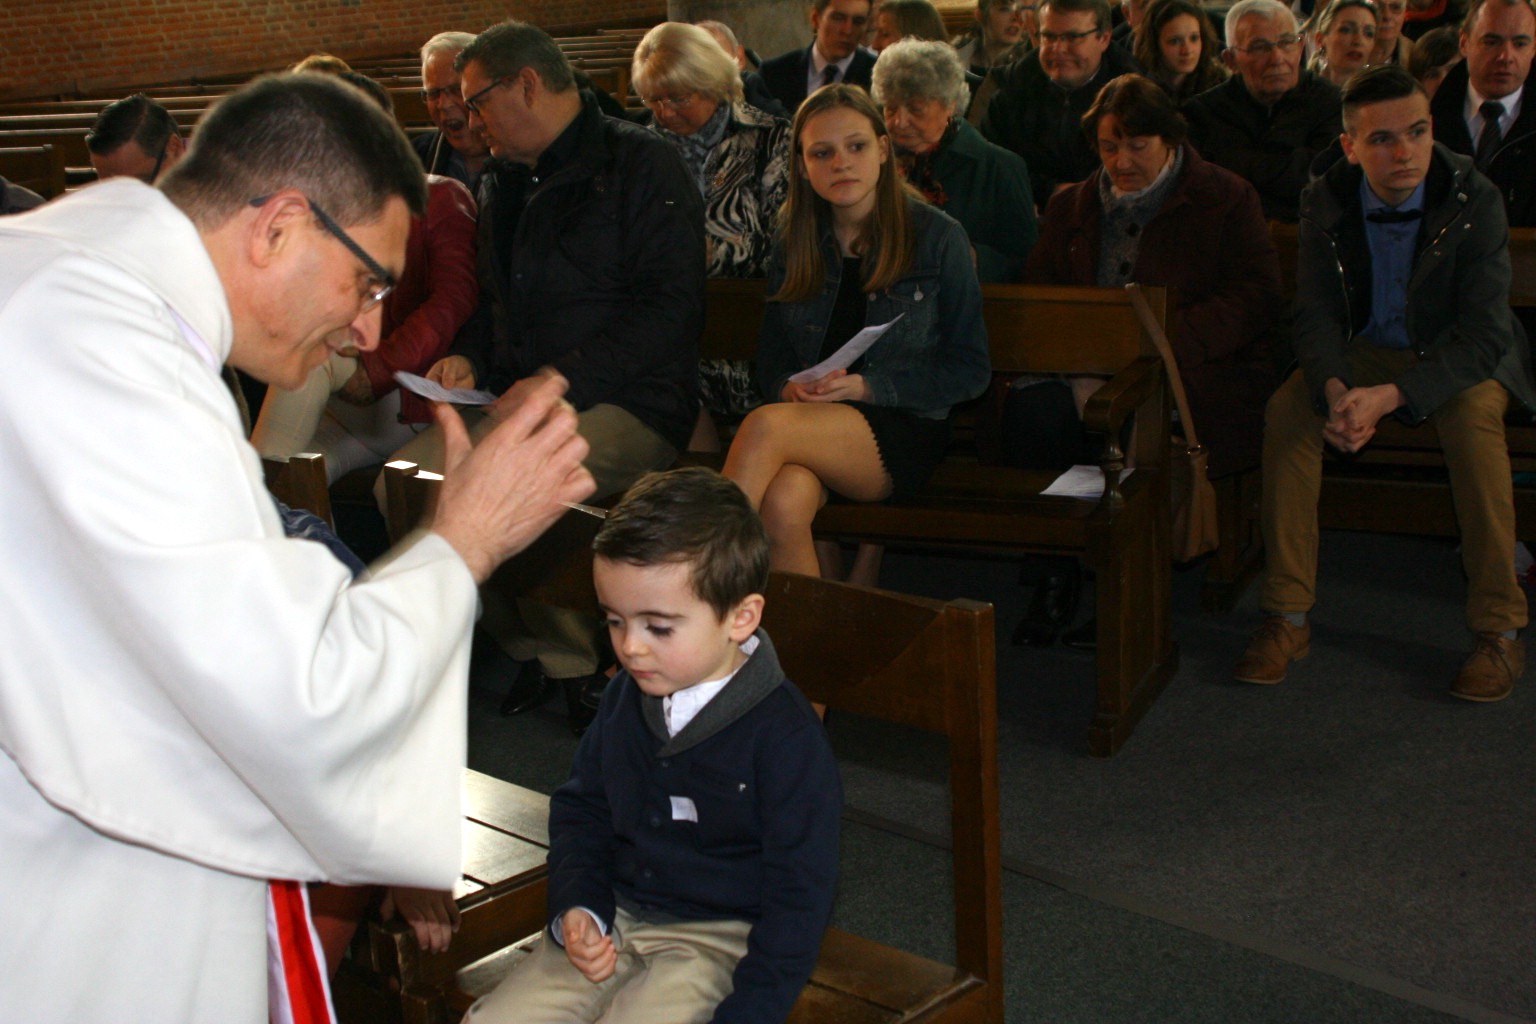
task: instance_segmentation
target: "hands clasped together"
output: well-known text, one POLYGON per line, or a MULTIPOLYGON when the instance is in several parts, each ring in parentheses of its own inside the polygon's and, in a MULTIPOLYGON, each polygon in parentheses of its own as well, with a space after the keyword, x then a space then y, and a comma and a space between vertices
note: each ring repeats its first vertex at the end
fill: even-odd
POLYGON ((1378 422, 1404 404, 1402 393, 1395 384, 1350 388, 1337 378, 1331 378, 1325 386, 1325 395, 1330 409, 1324 427, 1324 439, 1346 453, 1355 453, 1362 449, 1374 436, 1378 422))

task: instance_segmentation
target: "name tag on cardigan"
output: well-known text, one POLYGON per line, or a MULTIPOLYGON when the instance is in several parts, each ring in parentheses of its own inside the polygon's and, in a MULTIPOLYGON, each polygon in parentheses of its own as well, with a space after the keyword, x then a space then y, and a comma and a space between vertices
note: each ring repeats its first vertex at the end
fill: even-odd
POLYGON ((698 819, 696 806, 690 798, 677 796, 672 796, 670 799, 672 811, 672 820, 677 821, 689 821, 697 823, 698 819))

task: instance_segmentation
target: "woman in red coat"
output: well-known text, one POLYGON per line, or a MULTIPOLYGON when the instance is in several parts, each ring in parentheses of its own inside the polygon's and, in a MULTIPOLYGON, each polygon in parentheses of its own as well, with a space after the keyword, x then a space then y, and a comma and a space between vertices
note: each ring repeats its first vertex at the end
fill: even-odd
POLYGON ((1188 396, 1198 435, 1210 452, 1210 474, 1214 478, 1259 465, 1264 405, 1276 382, 1270 348, 1284 313, 1279 262, 1256 192, 1248 182, 1205 160, 1188 144, 1186 125, 1166 93, 1147 78, 1126 74, 1108 83, 1084 118, 1085 129, 1097 146, 1102 165, 1087 179, 1052 196, 1046 211, 1042 233, 1026 264, 1025 281, 1034 284, 1121 286, 1129 282, 1173 288, 1169 336, 1188 396))

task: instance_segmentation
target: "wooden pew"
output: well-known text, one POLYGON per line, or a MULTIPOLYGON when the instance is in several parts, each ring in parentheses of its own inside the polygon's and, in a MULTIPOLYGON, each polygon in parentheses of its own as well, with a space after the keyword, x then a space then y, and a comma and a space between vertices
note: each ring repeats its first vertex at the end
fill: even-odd
POLYGON ((297 453, 287 460, 263 459, 263 468, 267 489, 280 501, 292 508, 307 510, 320 517, 334 528, 335 522, 328 486, 324 456, 317 453, 297 453))
MULTIPOLYGON (((1093 374, 1111 378, 1089 404, 1085 417, 1090 430, 1105 438, 1102 471, 1113 482, 1126 462, 1118 442, 1123 425, 1135 423, 1135 470, 1122 485, 1111 483, 1097 502, 1040 495, 1055 475, 996 466, 996 417, 978 417, 974 450, 951 453, 922 492, 909 499, 877 504, 831 501, 815 518, 816 535, 930 549, 1017 554, 1039 552, 1080 556, 1097 572, 1097 711, 1087 741, 1094 756, 1109 756, 1118 750, 1177 667, 1170 622, 1170 558, 1166 464, 1169 416, 1163 367, 1122 289, 986 285, 983 305, 994 371, 1000 382, 1025 374, 1093 374)), ((763 315, 763 282, 710 280, 701 353, 706 358, 751 358, 763 315)), ((1157 317, 1166 321, 1166 296, 1160 288, 1146 291, 1157 317)))
POLYGON ((62 195, 65 190, 65 168, 61 149, 52 145, 0 148, 0 175, 16 185, 29 189, 47 199, 62 195))
MULTIPOLYGON (((814 975, 790 1016, 792 1024, 857 1021, 1003 1022, 1000 832, 997 782, 994 624, 991 606, 964 600, 941 602, 776 572, 769 582, 764 621, 787 673, 811 699, 842 711, 936 733, 948 739, 955 965, 944 965, 833 928, 827 933, 814 975)), ((533 891, 526 888, 497 896, 474 895, 460 901, 463 923, 448 954, 422 955, 396 925, 397 941, 372 946, 379 955, 373 964, 383 979, 400 984, 404 1022, 455 1021, 473 999, 491 988, 525 952, 544 919, 526 920, 533 891), (500 927, 498 952, 488 954, 489 934, 500 927)), ((392 534, 409 531, 435 484, 421 479, 409 464, 393 463, 387 470, 392 534)), ((561 592, 544 589, 539 598, 590 612, 597 609, 587 573, 587 584, 561 592)), ((565 518, 591 537, 597 522, 577 512, 565 518)))

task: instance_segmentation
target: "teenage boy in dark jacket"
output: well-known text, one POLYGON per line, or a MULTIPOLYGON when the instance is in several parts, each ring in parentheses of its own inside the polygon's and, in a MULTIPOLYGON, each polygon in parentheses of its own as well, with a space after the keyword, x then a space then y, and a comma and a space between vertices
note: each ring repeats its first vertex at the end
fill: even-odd
POLYGON ((1308 654, 1318 546, 1317 508, 1324 443, 1351 454, 1367 445, 1381 419, 1391 414, 1413 425, 1432 419, 1444 448, 1469 582, 1467 616, 1477 644, 1451 686, 1452 695, 1477 702, 1504 699, 1524 670, 1524 646, 1517 633, 1527 622, 1527 602, 1514 576, 1515 518, 1504 417, 1511 400, 1536 408, 1525 337, 1509 306, 1510 268, 1505 213, 1498 191, 1467 159, 1433 142, 1428 98, 1410 74, 1395 65, 1381 65, 1351 78, 1343 95, 1345 157, 1308 188, 1301 203, 1295 341, 1301 366, 1268 402, 1263 458, 1264 488, 1262 519, 1268 562, 1260 603, 1268 617, 1238 663, 1238 680, 1269 685, 1284 680, 1288 664, 1308 654))
POLYGON ((623 670, 613 681, 578 749, 571 778, 550 799, 549 927, 539 948, 465 1018, 473 1024, 599 1019, 612 1024, 709 1021, 783 1024, 812 970, 832 906, 838 854, 841 784, 825 731, 806 699, 784 677, 767 636, 759 628, 769 547, 760 521, 737 486, 712 471, 695 468, 650 475, 637 483, 609 516, 594 541, 596 587, 623 670))

